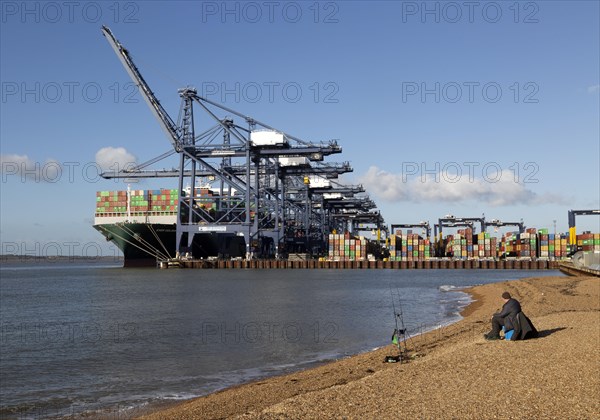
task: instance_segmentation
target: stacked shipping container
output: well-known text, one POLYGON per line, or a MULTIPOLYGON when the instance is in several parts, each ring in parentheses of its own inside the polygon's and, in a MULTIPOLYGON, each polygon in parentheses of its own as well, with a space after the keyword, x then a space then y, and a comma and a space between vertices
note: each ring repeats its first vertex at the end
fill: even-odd
POLYGON ((453 239, 452 250, 453 257, 459 259, 473 258, 473 231, 470 227, 465 229, 459 229, 453 239))
POLYGON ((215 201, 215 196, 212 190, 208 188, 195 188, 195 197, 194 202, 200 207, 207 210, 212 209, 216 209, 217 205, 215 201))
POLYGON ((497 237, 491 237, 489 233, 480 233, 474 236, 473 253, 473 258, 478 258, 482 259, 487 258, 496 258, 498 245, 497 244, 497 237))
POLYGON ((390 244, 389 248, 391 261, 400 261, 405 260, 409 261, 416 260, 429 260, 433 254, 432 252, 430 240, 422 238, 420 235, 411 233, 403 234, 400 230, 396 232, 396 234, 390 236, 390 244))
MULTIPOLYGON (((178 200, 178 196, 177 189, 162 189, 158 190, 131 190, 129 200, 130 211, 132 215, 175 214, 177 210, 178 200)), ((127 214, 128 208, 128 191, 97 191, 96 216, 123 216, 127 214)))
POLYGON ((547 229, 528 229, 523 233, 510 232, 503 236, 498 251, 498 256, 511 256, 525 258, 561 259, 567 257, 568 247, 568 234, 549 234, 547 229))
MULTIPOLYGON (((132 215, 175 215, 177 211, 178 201, 178 189, 158 189, 156 190, 131 190, 129 199, 130 211, 132 215)), ((127 213, 128 191, 97 191, 96 217, 108 216, 125 216, 127 213)), ((212 209, 216 209, 216 199, 213 191, 207 188, 196 188, 196 196, 194 200, 196 205, 207 210, 212 209)))
MULTIPOLYGON (((497 258, 501 256, 511 256, 523 258, 542 258, 557 259, 566 258, 568 251, 568 234, 550 234, 547 229, 527 229, 524 233, 511 232, 502 236, 500 241, 486 233, 473 234, 472 228, 459 229, 455 235, 447 235, 442 244, 442 255, 458 259, 497 258)), ((161 189, 157 190, 130 190, 129 204, 131 215, 175 215, 177 211, 178 193, 177 189, 161 189)), ((389 252, 391 261, 412 260, 428 260, 434 255, 430 241, 410 232, 405 234, 399 230, 390 236, 389 252)), ((338 260, 365 260, 367 256, 366 249, 367 240, 363 237, 354 238, 347 234, 329 234, 329 259, 338 260)), ((96 217, 109 216, 126 216, 128 211, 128 191, 97 191, 96 217)), ((577 246, 586 251, 600 251, 600 233, 584 233, 577 235, 577 246)), ((207 210, 216 208, 216 198, 209 188, 196 188, 195 201, 198 206, 207 210)))
POLYGON ((367 254, 366 248, 367 240, 363 237, 353 237, 348 233, 343 234, 329 234, 328 249, 328 256, 330 260, 341 261, 349 261, 366 260, 367 254))
POLYGON ((567 235, 557 234, 549 234, 547 229, 540 229, 538 234, 540 247, 538 257, 543 258, 550 258, 550 259, 567 257, 567 243, 568 242, 567 235))
POLYGON ((600 251, 600 234, 596 233, 585 233, 583 234, 579 234, 576 238, 578 246, 582 247, 582 251, 600 251))
MULTIPOLYGON (((441 256, 457 259, 480 259, 505 257, 555 259, 561 259, 566 258, 569 250, 568 243, 568 234, 550 234, 547 229, 539 229, 531 228, 522 233, 516 232, 508 232, 500 238, 493 237, 488 233, 473 234, 471 228, 458 230, 456 234, 447 235, 441 245, 441 256)), ((389 247, 391 260, 428 259, 434 255, 428 240, 415 235, 398 235, 397 231, 395 235, 391 235, 389 247)), ((600 251, 600 234, 584 233, 577 236, 577 246, 585 251, 600 251)))
POLYGON ((127 209, 127 191, 99 191, 97 193, 96 216, 100 216, 117 213, 126 213, 127 209))
POLYGON ((506 256, 522 258, 535 258, 538 254, 538 236, 535 228, 531 229, 527 229, 524 233, 514 232, 506 233, 501 239, 497 256, 506 256))
POLYGON ((455 235, 447 235, 442 244, 442 250, 443 256, 459 259, 473 258, 474 244, 473 232, 471 228, 459 229, 455 235))

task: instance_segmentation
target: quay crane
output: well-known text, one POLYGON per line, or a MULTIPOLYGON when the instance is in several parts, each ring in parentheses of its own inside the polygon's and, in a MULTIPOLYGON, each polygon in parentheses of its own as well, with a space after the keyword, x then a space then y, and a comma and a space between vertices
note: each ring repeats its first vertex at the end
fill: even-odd
POLYGON ((473 227, 473 224, 479 222, 481 227, 481 232, 486 232, 486 226, 485 217, 477 218, 458 218, 452 215, 447 215, 444 217, 439 219, 438 224, 434 225, 434 236, 438 237, 437 228, 439 228, 439 239, 441 242, 442 236, 442 230, 444 226, 449 227, 455 227, 464 226, 473 227))
POLYGON ((426 238, 429 239, 431 238, 431 227, 428 221, 422 221, 418 223, 398 224, 392 224, 390 227, 390 234, 395 234, 395 230, 398 229, 421 228, 424 232, 426 234, 426 238))
MULTIPOLYGON (((211 234, 244 237, 247 258, 252 257, 252 244, 256 242, 258 249, 265 249, 260 244, 264 239, 281 245, 289 226, 305 232, 307 243, 312 229, 323 234, 326 217, 335 220, 323 212, 329 211, 331 215, 340 208, 330 202, 325 207, 323 195, 311 190, 310 176, 333 179, 339 174, 352 170, 346 162, 338 166, 321 164, 325 156, 341 153, 342 149, 335 140, 317 143, 305 141, 208 99, 198 95, 196 89, 189 87, 178 90, 181 101, 178 120, 174 121, 162 106, 134 63, 128 51, 117 40, 109 28, 102 26, 102 32, 167 136, 173 149, 159 157, 131 169, 101 174, 107 178, 178 177, 179 193, 176 224, 176 250, 178 255, 191 251, 195 235, 211 234), (183 193, 185 184, 195 187, 197 178, 213 178, 219 185, 219 198, 216 211, 209 211, 197 205, 194 192, 187 198, 183 193), (147 166, 175 153, 179 155, 179 169, 158 171, 146 170, 147 166), (196 132, 194 110, 198 108, 205 112, 214 125, 200 133, 196 132)), ((352 207, 363 210, 376 206, 367 198, 346 197, 337 205, 345 209, 352 207)))
MULTIPOLYGON (((504 222, 497 219, 494 219, 489 222, 485 222, 485 227, 495 227, 497 232, 497 228, 507 226, 517 226, 519 229, 519 233, 521 233, 525 232, 526 227, 525 226, 522 219, 520 222, 504 222)), ((482 231, 485 232, 485 229, 482 231)))
POLYGON ((485 220, 485 216, 478 218, 457 218, 451 215, 447 215, 446 217, 439 219, 439 223, 434 225, 434 235, 438 237, 437 231, 439 227, 439 235, 437 247, 441 254, 442 231, 442 227, 473 227, 474 223, 480 222, 481 232, 485 233, 488 227, 492 227, 496 228, 507 226, 515 226, 519 228, 519 232, 521 233, 525 232, 526 227, 523 221, 517 222, 506 222, 495 219, 488 222, 485 220))
POLYGON ((570 255, 577 251, 576 226, 576 216, 581 215, 600 215, 600 209, 595 210, 569 210, 568 213, 569 238, 569 244, 571 248, 570 255))
MULTIPOLYGON (((436 256, 440 257, 444 257, 443 241, 442 234, 442 226, 449 227, 466 227, 473 228, 474 222, 475 220, 480 221, 484 219, 472 218, 454 218, 454 216, 448 215, 446 217, 440 218, 438 223, 434 225, 434 236, 436 239, 435 248, 436 256), (439 237, 438 234, 438 228, 439 230, 439 237)), ((482 223, 482 229, 484 229, 484 225, 482 223)))

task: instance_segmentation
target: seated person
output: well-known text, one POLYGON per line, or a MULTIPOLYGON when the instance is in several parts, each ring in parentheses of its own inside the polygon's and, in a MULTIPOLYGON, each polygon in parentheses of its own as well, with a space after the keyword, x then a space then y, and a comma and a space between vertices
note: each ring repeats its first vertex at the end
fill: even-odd
POLYGON ((500 339, 499 333, 502 328, 506 331, 512 330, 514 327, 513 323, 517 316, 521 311, 521 305, 516 299, 512 298, 509 292, 505 292, 501 295, 504 302, 501 311, 494 314, 491 319, 492 329, 489 333, 483 335, 486 340, 495 340, 500 339))

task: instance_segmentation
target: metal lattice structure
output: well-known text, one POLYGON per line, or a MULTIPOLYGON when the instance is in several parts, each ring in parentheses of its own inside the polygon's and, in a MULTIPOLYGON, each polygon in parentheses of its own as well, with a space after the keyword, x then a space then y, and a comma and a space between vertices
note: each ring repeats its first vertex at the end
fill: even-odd
POLYGON ((303 140, 199 95, 194 88, 186 87, 178 91, 181 101, 177 123, 173 120, 162 106, 134 63, 127 49, 122 46, 107 27, 103 27, 102 32, 132 79, 168 137, 173 149, 157 158, 129 170, 102 174, 106 178, 178 177, 179 200, 176 231, 177 251, 180 255, 190 251, 196 234, 212 234, 245 238, 246 258, 257 255, 278 257, 280 250, 286 247, 302 248, 305 252, 318 253, 326 249, 325 238, 331 229, 347 226, 351 219, 372 217, 377 223, 384 224, 379 213, 369 213, 377 206, 366 196, 358 196, 365 191, 362 187, 343 187, 337 180, 339 175, 353 170, 348 163, 324 163, 324 157, 343 152, 336 140, 317 142, 303 140), (215 205, 208 209, 196 192, 197 180, 209 179, 219 187, 214 199, 215 205), (145 169, 160 159, 176 153, 179 158, 179 168, 160 171, 145 169), (187 185, 191 186, 189 194, 184 194, 187 185))

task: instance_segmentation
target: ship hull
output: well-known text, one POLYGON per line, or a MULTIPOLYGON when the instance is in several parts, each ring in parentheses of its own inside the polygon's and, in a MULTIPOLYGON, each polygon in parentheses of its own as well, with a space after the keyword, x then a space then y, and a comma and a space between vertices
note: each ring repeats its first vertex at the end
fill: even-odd
MULTIPOLYGON (((103 235, 107 241, 111 241, 124 253, 124 267, 155 267, 158 261, 176 257, 176 224, 140 223, 124 223, 97 224, 93 227, 103 235)), ((221 257, 226 258, 241 257, 245 255, 245 241, 243 237, 230 234, 216 233, 195 234, 191 249, 191 254, 195 258, 221 257)))

